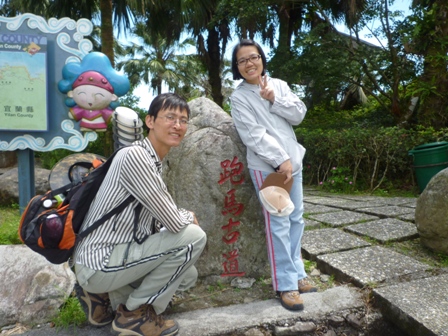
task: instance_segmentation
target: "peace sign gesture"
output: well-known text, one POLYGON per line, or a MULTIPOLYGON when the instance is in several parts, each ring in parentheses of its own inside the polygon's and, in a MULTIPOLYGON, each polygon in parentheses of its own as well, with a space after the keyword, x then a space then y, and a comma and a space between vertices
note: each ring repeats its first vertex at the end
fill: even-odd
POLYGON ((260 74, 258 78, 259 80, 260 92, 260 96, 264 99, 268 100, 269 101, 273 104, 275 100, 275 95, 274 91, 268 84, 268 76, 266 75, 262 77, 260 74))

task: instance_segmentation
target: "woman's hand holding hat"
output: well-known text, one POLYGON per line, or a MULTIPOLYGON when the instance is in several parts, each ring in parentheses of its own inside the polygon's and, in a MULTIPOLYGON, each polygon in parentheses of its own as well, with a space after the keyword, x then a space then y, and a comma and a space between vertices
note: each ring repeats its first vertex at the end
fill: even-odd
POLYGON ((288 159, 279 166, 277 171, 276 172, 286 175, 286 179, 284 183, 285 184, 286 184, 291 180, 292 176, 292 165, 290 160, 288 159))

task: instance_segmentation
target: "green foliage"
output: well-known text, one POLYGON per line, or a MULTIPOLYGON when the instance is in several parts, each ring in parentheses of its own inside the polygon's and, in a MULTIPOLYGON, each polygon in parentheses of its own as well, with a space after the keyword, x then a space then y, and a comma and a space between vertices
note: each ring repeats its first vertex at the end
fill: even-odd
POLYGON ((310 273, 312 270, 316 268, 316 262, 311 261, 306 259, 303 259, 305 269, 306 273, 310 273))
POLYGON ((0 207, 0 245, 6 245, 21 244, 18 234, 18 230, 20 221, 20 215, 19 210, 15 207, 0 207))
POLYGON ((51 169, 55 164, 63 158, 69 155, 74 154, 74 153, 75 152, 64 149, 58 149, 48 152, 40 152, 36 153, 36 157, 40 159, 40 162, 43 168, 47 169, 51 169))
POLYGON ((349 110, 340 110, 336 104, 322 104, 316 105, 309 109, 304 120, 300 125, 298 132, 303 128, 312 129, 332 129, 349 128, 354 126, 367 127, 394 126, 394 120, 391 116, 389 111, 385 110, 377 101, 370 99, 367 104, 362 105, 358 105, 349 110))
POLYGON ((420 104, 424 104, 426 100, 429 96, 434 95, 441 97, 442 97, 442 94, 438 92, 438 88, 434 82, 434 78, 431 83, 426 82, 418 79, 417 79, 408 85, 407 89, 406 96, 411 97, 416 97, 418 96, 420 100, 420 104))
POLYGON ((437 131, 432 128, 417 127, 409 130, 396 127, 386 127, 366 128, 353 124, 353 126, 336 129, 315 128, 315 129, 297 127, 296 132, 299 142, 303 144, 307 150, 304 160, 304 184, 320 186, 327 191, 343 192, 367 191, 371 192, 380 191, 384 194, 395 189, 417 192, 414 180, 414 173, 412 169, 412 158, 408 152, 416 146, 426 143, 448 140, 448 128, 437 131))
POLYGON ((351 179, 351 172, 349 168, 343 167, 333 167, 330 171, 326 180, 319 182, 319 186, 324 190, 332 192, 338 192, 349 193, 353 191, 353 182, 351 179))
POLYGON ((437 256, 437 257, 439 260, 441 264, 441 268, 442 267, 448 268, 448 255, 443 254, 439 253, 437 256))
POLYGON ((76 327, 83 325, 87 320, 86 316, 84 312, 78 299, 74 296, 70 296, 63 305, 60 309, 59 315, 52 320, 56 328, 63 328, 67 329, 71 326, 76 327))

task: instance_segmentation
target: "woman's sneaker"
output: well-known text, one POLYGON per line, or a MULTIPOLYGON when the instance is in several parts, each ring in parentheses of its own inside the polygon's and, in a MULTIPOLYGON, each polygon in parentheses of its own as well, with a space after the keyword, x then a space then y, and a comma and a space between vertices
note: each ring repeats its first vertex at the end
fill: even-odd
POLYGON ((98 294, 90 293, 85 290, 77 284, 75 284, 75 290, 79 301, 83 309, 90 324, 96 327, 101 327, 106 325, 112 322, 114 318, 113 312, 110 303, 109 295, 106 293, 98 294))
POLYGON ((317 292, 317 288, 309 283, 305 277, 304 279, 298 280, 298 289, 301 294, 315 292, 317 292))
POLYGON ((289 310, 303 310, 304 308, 303 301, 301 297, 300 296, 299 291, 295 290, 291 291, 284 291, 279 293, 280 299, 280 301, 283 307, 289 310))
POLYGON ((122 304, 120 304, 117 309, 115 318, 112 324, 112 329, 122 335, 140 335, 163 336, 170 336, 178 334, 178 323, 173 320, 164 320, 162 316, 156 314, 152 305, 142 305, 138 308, 136 310, 130 311, 122 304))

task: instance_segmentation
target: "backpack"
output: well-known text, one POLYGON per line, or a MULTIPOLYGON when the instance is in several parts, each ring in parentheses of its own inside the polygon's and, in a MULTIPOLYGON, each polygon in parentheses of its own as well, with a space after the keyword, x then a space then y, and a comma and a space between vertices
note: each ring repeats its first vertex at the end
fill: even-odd
POLYGON ((21 241, 34 251, 42 255, 50 262, 54 264, 60 264, 69 260, 74 251, 76 244, 106 221, 116 214, 124 210, 135 198, 131 195, 118 206, 103 216, 82 232, 79 232, 88 211, 101 185, 117 152, 123 148, 120 148, 113 153, 110 158, 105 161, 95 160, 91 162, 78 162, 70 166, 68 173, 70 177, 75 166, 80 166, 89 169, 88 173, 80 179, 69 178, 72 182, 58 189, 50 190, 43 195, 36 195, 29 202, 21 217, 19 229, 19 237, 21 241), (58 199, 62 200, 61 204, 56 204, 58 199), (48 208, 48 204, 52 203, 53 207, 48 208))

